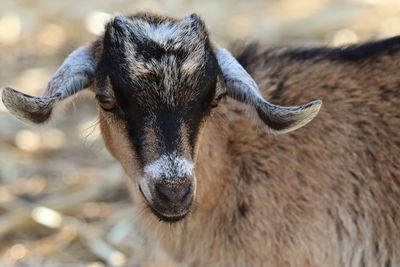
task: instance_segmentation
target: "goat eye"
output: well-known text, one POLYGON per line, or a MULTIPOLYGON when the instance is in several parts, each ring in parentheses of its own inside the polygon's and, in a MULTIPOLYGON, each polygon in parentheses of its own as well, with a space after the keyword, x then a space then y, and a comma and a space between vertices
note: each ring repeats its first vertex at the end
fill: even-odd
POLYGON ((210 104, 211 108, 214 108, 218 106, 219 100, 217 99, 213 99, 210 104))
POLYGON ((111 111, 115 109, 116 105, 115 100, 113 98, 105 96, 96 96, 97 99, 101 108, 106 111, 111 111))
POLYGON ((220 94, 214 98, 211 102, 210 104, 211 108, 213 108, 217 107, 220 101, 225 95, 226 94, 220 94))

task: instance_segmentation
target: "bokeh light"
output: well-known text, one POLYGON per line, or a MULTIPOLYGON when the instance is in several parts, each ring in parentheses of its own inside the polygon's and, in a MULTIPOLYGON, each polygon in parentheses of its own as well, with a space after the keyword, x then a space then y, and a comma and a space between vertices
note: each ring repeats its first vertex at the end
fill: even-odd
POLYGON ((353 44, 357 42, 358 41, 358 37, 355 32, 349 29, 343 29, 336 32, 333 38, 332 44, 335 46, 339 46, 353 44))
POLYGON ((21 31, 21 21, 20 17, 16 14, 12 13, 7 13, 0 17, 0 43, 7 44, 11 44, 17 41, 20 35, 21 31))
POLYGON ((104 12, 98 11, 92 11, 86 16, 85 21, 85 25, 87 30, 91 33, 97 35, 99 35, 104 32, 104 26, 108 20, 110 20, 112 16, 109 14, 104 12))
POLYGON ((62 217, 57 211, 50 209, 46 207, 37 207, 33 209, 32 214, 32 218, 37 222, 48 227, 53 228, 57 228, 61 226, 62 221, 62 217))

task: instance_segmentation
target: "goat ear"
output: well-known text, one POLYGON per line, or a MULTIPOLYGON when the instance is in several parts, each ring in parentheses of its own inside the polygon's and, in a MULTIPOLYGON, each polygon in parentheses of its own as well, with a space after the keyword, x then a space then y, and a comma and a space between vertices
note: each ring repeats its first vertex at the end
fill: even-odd
POLYGON ((48 84, 47 88, 41 97, 36 97, 27 95, 8 87, 4 88, 2 95, 2 100, 6 108, 17 118, 24 122, 42 123, 46 121, 51 115, 54 106, 60 101, 76 93, 91 84, 93 79, 95 68, 95 61, 91 49, 88 47, 81 47, 70 54, 54 75, 48 84))
POLYGON ((271 129, 275 132, 282 133, 289 132, 305 125, 313 119, 318 113, 322 104, 322 100, 316 100, 301 106, 295 106, 285 107, 271 104, 262 97, 256 83, 252 78, 234 57, 225 49, 221 48, 217 48, 216 53, 217 60, 221 70, 223 81, 226 87, 227 93, 232 98, 241 102, 244 102, 255 107, 260 119, 271 129))

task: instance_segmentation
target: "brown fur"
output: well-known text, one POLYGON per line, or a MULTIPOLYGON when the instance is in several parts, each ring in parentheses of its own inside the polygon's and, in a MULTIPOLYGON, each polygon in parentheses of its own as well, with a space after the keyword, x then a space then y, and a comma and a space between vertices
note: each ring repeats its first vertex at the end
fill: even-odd
MULTIPOLYGON (((399 52, 395 55, 379 54, 354 61, 333 61, 328 58, 297 59, 279 50, 273 50, 245 66, 263 90, 264 97, 278 104, 290 105, 316 98, 323 99, 324 105, 317 119, 304 128, 285 135, 271 136, 261 129, 259 120, 249 120, 243 104, 230 100, 220 106, 206 124, 200 147, 196 168, 197 182, 197 204, 192 214, 182 222, 171 225, 158 221, 150 211, 144 211, 142 220, 154 237, 161 240, 165 248, 177 260, 187 265, 200 266, 396 266, 400 264, 400 137, 399 96, 400 70, 396 61, 399 52)), ((136 204, 145 205, 137 189, 133 187, 132 191, 136 204)), ((105 136, 106 143, 111 141, 105 136)), ((126 146, 120 142, 119 147, 126 146)))

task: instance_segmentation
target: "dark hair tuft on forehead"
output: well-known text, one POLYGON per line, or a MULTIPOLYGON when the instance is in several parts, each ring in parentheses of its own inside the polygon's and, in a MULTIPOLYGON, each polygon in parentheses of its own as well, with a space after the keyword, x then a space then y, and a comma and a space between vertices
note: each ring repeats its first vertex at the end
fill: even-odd
POLYGON ((179 20, 177 19, 172 17, 166 16, 161 15, 147 12, 140 12, 126 17, 132 20, 137 19, 139 19, 147 21, 154 24, 160 24, 160 23, 168 21, 169 22, 176 22, 179 20))

